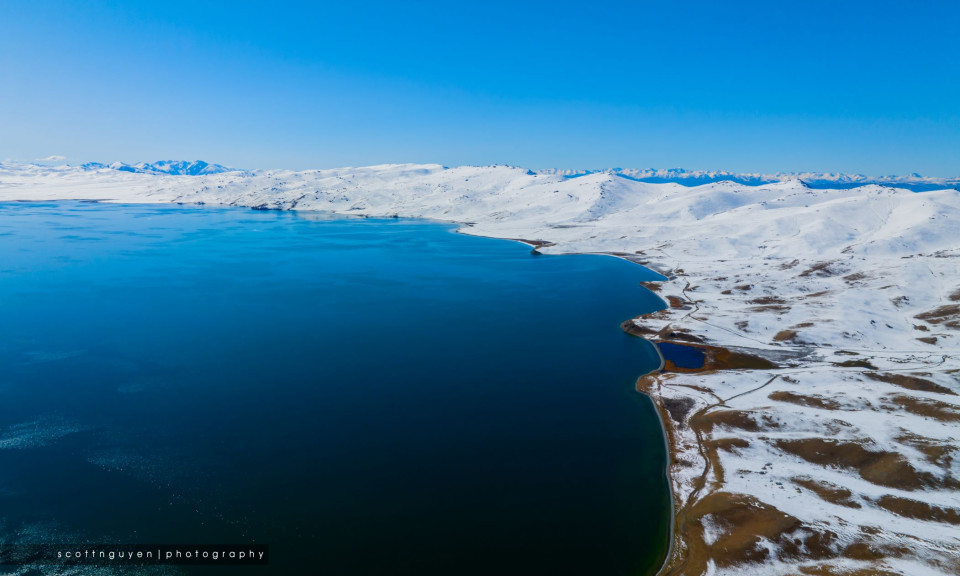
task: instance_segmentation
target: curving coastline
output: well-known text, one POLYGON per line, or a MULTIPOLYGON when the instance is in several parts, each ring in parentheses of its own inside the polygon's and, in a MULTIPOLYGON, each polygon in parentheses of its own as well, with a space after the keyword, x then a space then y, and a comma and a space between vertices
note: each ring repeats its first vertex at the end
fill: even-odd
POLYGON ((650 394, 640 388, 640 380, 650 374, 663 370, 665 363, 664 357, 656 343, 651 341, 652 345, 661 359, 658 368, 639 377, 637 383, 637 390, 649 400, 657 416, 663 439, 665 458, 664 473, 667 481, 669 498, 670 518, 668 525, 667 546, 660 568, 655 572, 656 576, 664 574, 670 564, 674 551, 674 544, 676 536, 676 499, 674 493, 672 479, 669 472, 671 464, 673 449, 669 439, 662 409, 650 394))
POLYGON ((753 186, 723 181, 694 187, 636 182, 606 172, 572 179, 507 167, 388 166, 322 171, 176 177, 67 169, 14 169, 0 166, 0 199, 110 199, 114 201, 203 203, 390 217, 394 215, 460 222, 463 233, 500 238, 535 238, 539 253, 605 253, 637 262, 669 278, 655 289, 668 308, 624 323, 629 333, 702 350, 704 367, 690 370, 664 359, 664 370, 639 378, 638 385, 654 403, 670 446, 668 468, 674 512, 670 557, 661 575, 949 575, 960 573, 960 436, 960 283, 956 276, 960 193, 953 189, 918 193, 875 185, 846 189, 811 189, 798 180, 753 186))

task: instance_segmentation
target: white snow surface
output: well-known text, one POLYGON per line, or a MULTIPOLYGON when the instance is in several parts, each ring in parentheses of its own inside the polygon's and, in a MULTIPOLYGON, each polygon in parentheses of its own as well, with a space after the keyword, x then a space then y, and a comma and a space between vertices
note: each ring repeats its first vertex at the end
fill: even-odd
MULTIPOLYGON (((877 504, 883 495, 913 500, 960 515, 960 459, 956 453, 960 435, 960 191, 949 189, 920 192, 876 185, 842 189, 811 189, 798 179, 753 186, 725 181, 690 187, 674 183, 644 183, 610 172, 571 177, 504 166, 446 168, 439 165, 390 165, 326 170, 237 172, 187 176, 0 163, 0 201, 86 199, 128 203, 199 203, 370 216, 426 218, 460 223, 462 233, 550 242, 543 253, 603 252, 621 255, 666 275, 659 295, 681 299, 685 305, 633 321, 656 331, 681 330, 716 346, 749 348, 779 358, 779 369, 657 375, 653 400, 681 397, 693 399, 691 414, 703 409, 743 411, 757 419, 757 430, 715 426, 711 438, 742 438, 750 445, 717 453, 723 471, 707 470, 705 488, 697 493, 692 485, 706 468, 690 427, 677 428, 670 471, 677 507, 716 490, 749 495, 794 517, 810 530, 835 534, 836 557, 827 561, 782 555, 769 540, 767 561, 733 565, 709 564, 711 574, 789 574, 801 567, 828 563, 837 573, 864 568, 898 574, 960 574, 960 526, 955 522, 895 512, 877 504), (899 453, 925 483, 909 487, 878 484, 847 465, 810 462, 781 448, 783 441, 815 438, 855 443, 873 452, 899 453), (849 490, 851 506, 833 503, 797 483, 812 481, 849 490), (869 374, 915 376, 936 384, 935 391, 908 389, 869 374), (884 553, 873 561, 843 557, 845 546, 860 542, 884 553), (776 392, 813 399, 813 405, 769 397, 776 392), (887 553, 897 546, 910 552, 887 553)), ((719 538, 724 522, 705 519, 708 545, 719 538)))

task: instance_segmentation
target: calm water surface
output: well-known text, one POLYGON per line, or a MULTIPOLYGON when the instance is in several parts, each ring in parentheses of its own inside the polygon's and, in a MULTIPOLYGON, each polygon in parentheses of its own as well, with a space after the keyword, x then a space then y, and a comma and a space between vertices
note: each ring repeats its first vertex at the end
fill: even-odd
POLYGON ((632 388, 637 375, 658 365, 650 344, 621 333, 620 321, 661 306, 638 282, 656 276, 642 268, 604 256, 533 256, 524 244, 458 235, 449 225, 403 220, 332 220, 313 215, 229 209, 60 203, 0 203, 0 542, 270 543, 271 567, 239 570, 246 573, 383 574, 646 574, 656 568, 664 552, 669 513, 663 442, 653 407, 632 388))
POLYGON ((705 354, 703 349, 669 342, 662 342, 657 345, 665 358, 671 361, 678 367, 688 369, 698 369, 702 368, 705 360, 705 354))

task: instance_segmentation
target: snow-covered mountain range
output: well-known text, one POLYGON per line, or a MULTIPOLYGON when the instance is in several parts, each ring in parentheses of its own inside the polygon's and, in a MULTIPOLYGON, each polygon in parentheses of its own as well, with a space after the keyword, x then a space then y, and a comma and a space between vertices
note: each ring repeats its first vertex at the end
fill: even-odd
MULTIPOLYGON (((948 188, 960 189, 960 178, 927 177, 916 173, 903 176, 892 175, 871 177, 860 174, 803 172, 753 173, 741 173, 725 171, 694 171, 677 168, 671 169, 660 169, 612 168, 598 170, 542 169, 530 171, 537 174, 565 176, 571 178, 600 173, 607 173, 642 182, 657 183, 672 182, 690 186, 726 181, 754 186, 793 180, 798 180, 813 188, 850 188, 873 184, 898 187, 916 191, 924 191, 948 188)), ((150 163, 143 162, 134 164, 118 162, 107 164, 96 162, 85 163, 81 167, 87 170, 111 169, 128 172, 195 176, 237 171, 253 174, 265 172, 261 170, 244 170, 201 161, 179 161, 167 160, 150 163)))
POLYGON ((229 171, 189 177, 158 171, 2 164, 0 168, 0 200, 91 199, 118 202, 172 202, 315 211, 374 217, 415 217, 457 222, 467 234, 529 240, 542 253, 588 252, 614 254, 658 270, 667 280, 651 286, 669 306, 660 313, 625 321, 625 330, 655 340, 700 347, 712 361, 706 372, 667 367, 637 382, 659 408, 671 449, 670 471, 676 512, 674 551, 664 573, 676 575, 899 574, 904 576, 960 574, 960 192, 944 181, 940 189, 921 192, 877 184, 849 187, 855 177, 837 177, 837 187, 819 189, 798 178, 778 178, 754 186, 725 179, 693 186, 641 180, 660 176, 611 171, 575 175, 502 166, 448 168, 438 165, 391 165, 310 171, 229 171))
POLYGON ((194 176, 215 174, 235 170, 218 164, 211 164, 200 160, 192 161, 181 161, 167 160, 150 163, 143 162, 132 164, 117 162, 106 164, 95 162, 85 163, 80 167, 86 170, 97 170, 108 169, 126 172, 194 176))
MULTIPOLYGON (((693 186, 723 181, 727 181, 754 186, 798 179, 813 188, 850 188, 872 184, 900 187, 914 191, 923 191, 947 188, 960 189, 960 177, 947 178, 927 177, 915 173, 904 176, 880 176, 874 177, 857 174, 804 172, 783 173, 739 173, 723 171, 693 171, 681 169, 630 169, 616 168, 605 171, 643 182, 659 183, 672 182, 693 186)), ((554 173, 573 177, 603 171, 541 170, 540 173, 554 173)))

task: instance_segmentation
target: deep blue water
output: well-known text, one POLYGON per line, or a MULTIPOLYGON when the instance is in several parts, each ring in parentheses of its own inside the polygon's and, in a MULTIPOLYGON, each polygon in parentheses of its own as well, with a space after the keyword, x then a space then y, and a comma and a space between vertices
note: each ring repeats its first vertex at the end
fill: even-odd
POLYGON ((658 365, 650 343, 623 334, 619 322, 662 305, 637 283, 656 276, 640 267, 605 256, 535 256, 521 243, 457 235, 448 225, 408 220, 327 219, 316 215, 232 209, 63 203, 0 203, 0 541, 21 542, 270 543, 272 565, 243 573, 392 574, 644 574, 655 570, 664 552, 669 514, 663 441, 652 405, 632 388, 638 375, 658 365))
POLYGON ((697 369, 702 368, 705 360, 705 355, 703 350, 699 348, 667 342, 662 342, 657 344, 665 359, 672 361, 678 368, 693 369, 697 369))

